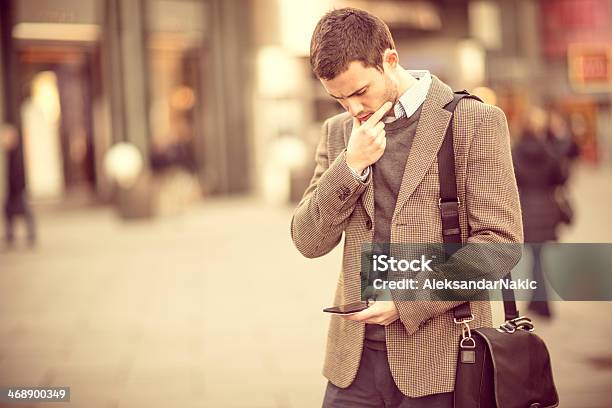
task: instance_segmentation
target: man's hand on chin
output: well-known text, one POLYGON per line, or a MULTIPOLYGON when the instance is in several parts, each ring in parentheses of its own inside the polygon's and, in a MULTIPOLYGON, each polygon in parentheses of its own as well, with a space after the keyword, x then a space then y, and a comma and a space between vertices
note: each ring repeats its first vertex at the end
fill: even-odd
POLYGON ((399 318, 399 313, 393 301, 375 301, 366 309, 353 315, 343 316, 344 319, 349 320, 372 324, 377 324, 386 326, 392 323, 399 318))

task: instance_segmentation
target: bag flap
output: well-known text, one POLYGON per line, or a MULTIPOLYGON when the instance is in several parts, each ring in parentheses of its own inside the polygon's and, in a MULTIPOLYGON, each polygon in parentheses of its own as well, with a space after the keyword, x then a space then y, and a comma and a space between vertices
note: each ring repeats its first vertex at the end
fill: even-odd
POLYGON ((493 364, 495 393, 498 407, 511 408, 524 408, 528 407, 541 408, 554 407, 558 406, 558 396, 554 384, 550 359, 548 351, 543 341, 532 332, 519 329, 512 333, 501 332, 494 328, 479 328, 472 331, 473 335, 480 336, 487 343, 493 364))

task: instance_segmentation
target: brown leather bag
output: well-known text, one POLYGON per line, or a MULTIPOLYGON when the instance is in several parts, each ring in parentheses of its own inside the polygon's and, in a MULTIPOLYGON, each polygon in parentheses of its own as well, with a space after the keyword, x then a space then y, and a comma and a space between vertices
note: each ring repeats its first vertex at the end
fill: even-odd
POLYGON ((509 319, 499 328, 480 328, 470 331, 468 322, 465 321, 466 328, 460 342, 454 397, 454 408, 538 408, 557 407, 559 402, 553 379, 549 353, 544 343, 533 331, 533 325, 527 317, 509 319))

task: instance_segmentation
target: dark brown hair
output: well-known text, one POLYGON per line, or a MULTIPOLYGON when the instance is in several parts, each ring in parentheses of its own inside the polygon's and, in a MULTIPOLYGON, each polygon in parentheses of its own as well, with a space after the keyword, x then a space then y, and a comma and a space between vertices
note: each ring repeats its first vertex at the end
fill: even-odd
POLYGON ((343 8, 328 12, 318 22, 312 36, 310 48, 310 60, 313 71, 317 77, 327 80, 331 80, 346 70, 352 61, 361 61, 367 67, 374 67, 382 70, 383 54, 386 49, 395 49, 395 45, 389 29, 385 23, 377 17, 363 10, 352 8, 343 8))

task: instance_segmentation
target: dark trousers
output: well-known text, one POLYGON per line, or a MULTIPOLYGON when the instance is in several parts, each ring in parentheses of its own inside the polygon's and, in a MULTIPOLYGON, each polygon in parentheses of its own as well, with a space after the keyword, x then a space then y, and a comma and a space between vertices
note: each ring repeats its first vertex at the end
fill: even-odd
POLYGON ((418 398, 411 398, 404 395, 397 387, 392 377, 386 351, 375 350, 364 346, 360 365, 355 379, 349 387, 342 389, 328 382, 323 402, 323 408, 384 408, 453 408, 453 393, 436 394, 418 398))
POLYGON ((14 240, 14 229, 15 219, 20 216, 22 216, 26 224, 27 236, 29 242, 33 244, 36 239, 36 230, 34 218, 31 208, 23 196, 19 196, 8 200, 4 207, 5 235, 6 240, 10 245, 14 240))

